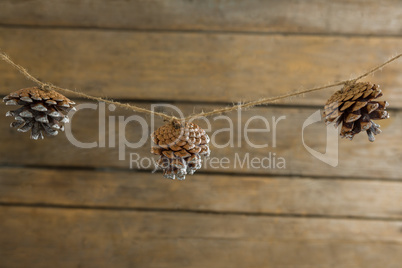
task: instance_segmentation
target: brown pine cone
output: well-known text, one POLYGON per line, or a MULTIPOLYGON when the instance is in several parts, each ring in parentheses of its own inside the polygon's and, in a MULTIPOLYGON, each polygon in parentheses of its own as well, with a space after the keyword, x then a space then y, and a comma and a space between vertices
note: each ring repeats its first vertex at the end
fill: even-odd
POLYGON ((389 118, 389 114, 385 109, 389 104, 385 101, 373 101, 383 95, 378 85, 367 82, 361 82, 357 83, 346 85, 340 90, 334 93, 328 100, 325 106, 323 115, 327 124, 335 122, 335 127, 342 125, 340 135, 343 139, 345 137, 352 140, 354 136, 362 131, 366 131, 371 142, 375 140, 374 135, 381 133, 380 126, 372 121, 389 118))
POLYGON ((210 151, 208 144, 210 140, 209 137, 202 128, 193 123, 181 123, 177 120, 174 121, 163 126, 156 130, 151 136, 153 141, 157 146, 152 147, 151 152, 152 153, 160 156, 158 163, 159 168, 163 169, 164 177, 174 179, 184 180, 186 174, 194 174, 195 171, 201 168, 201 156, 209 157, 210 151))
POLYGON ((21 132, 26 132, 31 130, 31 138, 36 140, 44 138, 43 133, 53 136, 58 135, 58 130, 63 131, 64 129, 64 123, 68 123, 69 119, 65 114, 69 112, 70 110, 75 109, 72 105, 75 103, 59 93, 53 90, 45 91, 37 87, 30 88, 27 88, 16 91, 3 98, 3 101, 8 105, 23 105, 19 109, 7 112, 6 116, 13 116, 16 120, 9 126, 18 128, 17 130, 21 132))

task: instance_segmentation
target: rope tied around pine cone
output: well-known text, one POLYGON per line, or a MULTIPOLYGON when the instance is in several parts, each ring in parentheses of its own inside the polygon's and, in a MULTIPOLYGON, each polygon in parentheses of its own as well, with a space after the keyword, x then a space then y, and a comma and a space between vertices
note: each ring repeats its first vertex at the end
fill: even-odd
POLYGON ((344 82, 344 86, 341 90, 346 86, 351 86, 355 84, 356 84, 357 80, 358 79, 349 79, 351 80, 347 80, 344 82))
POLYGON ((50 92, 48 91, 54 90, 55 86, 53 84, 49 83, 42 83, 39 88, 44 91, 46 92, 50 92))

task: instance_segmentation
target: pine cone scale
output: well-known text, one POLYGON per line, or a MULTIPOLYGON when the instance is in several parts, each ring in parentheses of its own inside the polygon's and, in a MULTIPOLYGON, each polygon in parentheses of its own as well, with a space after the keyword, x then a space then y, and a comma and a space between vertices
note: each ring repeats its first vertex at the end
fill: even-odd
POLYGON ((352 112, 357 111, 361 109, 367 105, 369 103, 366 101, 357 101, 353 107, 352 110, 352 112))
POLYGON ((10 100, 4 100, 7 102, 5 104, 10 106, 14 105, 18 105, 18 104, 17 100, 13 99, 8 99, 10 100))
POLYGON ((347 102, 343 104, 340 110, 341 111, 343 111, 347 109, 353 105, 354 104, 356 103, 352 101, 347 101, 347 102))

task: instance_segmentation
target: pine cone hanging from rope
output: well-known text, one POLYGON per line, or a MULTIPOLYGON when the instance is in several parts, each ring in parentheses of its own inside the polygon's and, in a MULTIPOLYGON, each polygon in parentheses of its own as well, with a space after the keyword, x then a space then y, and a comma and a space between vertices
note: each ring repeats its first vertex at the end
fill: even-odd
POLYGON ((171 179, 175 179, 184 180, 186 174, 192 174, 197 170, 201 168, 201 156, 209 157, 210 151, 208 144, 210 140, 209 137, 202 128, 193 123, 181 123, 177 120, 162 126, 151 135, 153 142, 158 146, 152 147, 151 153, 161 156, 158 161, 158 165, 163 171, 164 177, 171 179))
POLYGON ((340 135, 343 139, 345 137, 352 140, 355 135, 362 131, 366 131, 371 142, 375 140, 374 135, 381 133, 380 126, 371 120, 376 120, 389 118, 389 114, 385 110, 389 104, 385 101, 373 101, 383 95, 378 85, 372 84, 368 82, 361 82, 357 83, 345 85, 342 89, 334 93, 328 100, 325 106, 324 111, 325 122, 328 124, 335 122, 335 127, 342 125, 340 135))
POLYGON ((31 129, 31 138, 36 140, 44 138, 43 133, 53 136, 58 135, 58 130, 63 131, 64 129, 64 123, 68 123, 70 119, 64 114, 75 108, 71 106, 75 103, 56 91, 52 90, 45 91, 37 87, 27 88, 16 91, 3 98, 3 101, 8 105, 23 105, 19 109, 7 112, 6 116, 13 116, 16 120, 9 126, 18 128, 18 131, 23 132, 27 132, 31 129))

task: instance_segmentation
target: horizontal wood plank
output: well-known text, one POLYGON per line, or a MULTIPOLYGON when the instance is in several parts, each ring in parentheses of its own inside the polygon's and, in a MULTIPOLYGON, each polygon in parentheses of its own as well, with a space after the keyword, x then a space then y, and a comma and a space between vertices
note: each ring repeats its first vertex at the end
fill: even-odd
POLYGON ((338 179, 314 179, 310 178, 266 177, 235 176, 198 174, 181 183, 165 179, 158 173, 112 172, 87 171, 55 169, 51 170, 44 169, 0 168, 0 203, 9 204, 42 205, 84 207, 94 207, 126 209, 157 209, 193 211, 207 211, 221 213, 242 213, 282 215, 310 215, 326 217, 347 217, 370 218, 402 219, 402 186, 401 182, 361 181, 338 179))
POLYGON ((400 2, 391 0, 377 1, 372 0, 336 1, 315 0, 306 2, 302 0, 292 1, 268 1, 250 0, 246 2, 238 0, 176 1, 165 1, 161 0, 147 1, 124 0, 102 1, 93 0, 53 1, 49 0, 23 1, 3 0, 0 4, 0 24, 40 26, 85 27, 153 30, 191 30, 224 31, 306 33, 388 35, 400 35, 402 22, 402 6, 400 2))
POLYGON ((166 267, 229 267, 316 267, 318 262, 323 268, 330 267, 399 267, 402 257, 399 253, 402 249, 401 222, 289 218, 216 215, 185 213, 162 213, 146 212, 66 209, 0 207, 0 238, 2 266, 10 268, 31 266, 43 268, 50 267, 166 267))
MULTIPOLYGON (((326 85, 332 82, 348 79, 358 75, 385 61, 393 55, 399 53, 402 46, 402 39, 393 38, 357 37, 288 36, 278 35, 265 36, 255 35, 172 33, 161 33, 87 30, 65 30, 6 28, 0 28, 0 47, 18 63, 24 66, 36 76, 45 81, 49 81, 60 86, 79 90, 96 96, 113 98, 173 101, 220 102, 237 102, 275 96, 312 87, 326 85)), ((369 79, 383 87, 386 98, 391 101, 392 107, 402 107, 402 96, 399 91, 402 86, 402 78, 399 74, 402 66, 402 61, 397 61, 369 79)), ((5 63, 0 63, 0 94, 4 95, 12 91, 32 84, 5 63)), ((303 97, 288 99, 282 103, 294 104, 323 105, 335 88, 308 94, 303 97)))
MULTIPOLYGON (((307 146, 320 153, 326 152, 327 132, 324 122, 317 122, 303 129, 303 125, 307 118, 318 111, 314 109, 286 108, 261 107, 240 113, 234 112, 225 117, 213 117, 207 122, 199 119, 197 123, 207 131, 211 138, 211 157, 204 162, 203 171, 225 173, 282 174, 289 175, 354 177, 380 179, 401 179, 402 169, 401 165, 402 147, 401 139, 402 127, 402 111, 391 111, 391 118, 380 122, 383 133, 379 134, 374 143, 370 143, 365 133, 358 134, 353 141, 332 137, 329 142, 331 149, 339 141, 339 161, 338 166, 333 167, 316 158, 303 146, 302 135, 307 146), (262 129, 263 132, 245 133, 245 129, 262 129), (263 146, 259 149, 254 145, 263 146)), ((105 130, 99 128, 99 111, 87 108, 78 111, 72 118, 71 133, 62 133, 55 137, 37 141, 29 139, 29 134, 19 132, 8 126, 12 119, 3 117, 0 129, 0 165, 30 165, 49 166, 139 169, 152 170, 157 157, 150 154, 150 135, 152 130, 166 123, 157 118, 152 126, 152 117, 142 117, 143 128, 138 122, 133 121, 124 126, 123 121, 136 114, 120 109, 111 112, 106 106, 105 121, 105 130), (132 145, 140 148, 130 148, 124 145, 125 139, 132 145), (111 119, 115 120, 114 129, 109 127, 111 119), (77 142, 84 143, 91 148, 84 148, 77 142)), ((209 110, 217 107, 205 105, 196 109, 191 105, 180 105, 181 111, 186 114, 202 109, 209 110)), ((3 116, 12 107, 1 105, 0 112, 3 116)), ((170 114, 172 110, 165 108, 157 109, 170 114)), ((145 103, 137 105, 150 108, 145 103)))

